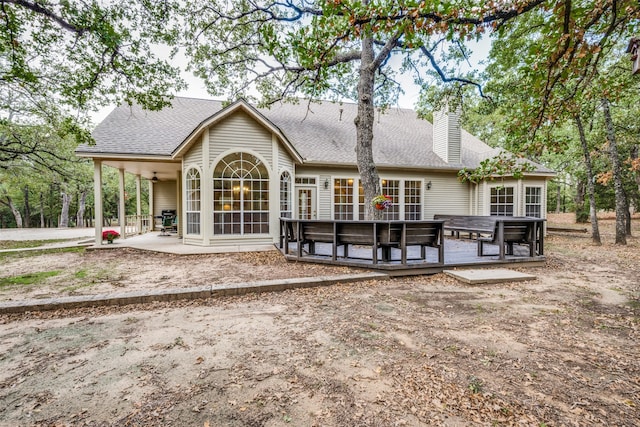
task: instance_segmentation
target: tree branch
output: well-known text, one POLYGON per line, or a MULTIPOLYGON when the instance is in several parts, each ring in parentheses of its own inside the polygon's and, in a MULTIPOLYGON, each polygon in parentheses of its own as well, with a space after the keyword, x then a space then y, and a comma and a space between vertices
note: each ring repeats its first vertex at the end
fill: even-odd
POLYGON ((74 33, 80 36, 84 34, 89 29, 87 28, 78 26, 67 21, 60 16, 54 13, 53 11, 46 8, 41 4, 24 0, 0 0, 3 5, 6 3, 17 5, 48 18, 55 22, 61 27, 66 30, 74 33))
POLYGON ((464 78, 450 77, 452 78, 446 76, 429 50, 425 46, 421 46, 420 50, 429 60, 433 68, 438 74, 443 82, 457 82, 469 85, 475 86, 477 89, 481 97, 485 99, 492 100, 489 96, 484 94, 481 84, 464 78))

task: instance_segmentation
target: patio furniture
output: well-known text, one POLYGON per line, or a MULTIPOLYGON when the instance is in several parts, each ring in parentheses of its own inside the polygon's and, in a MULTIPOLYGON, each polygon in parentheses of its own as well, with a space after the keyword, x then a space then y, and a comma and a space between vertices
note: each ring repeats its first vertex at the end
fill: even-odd
POLYGON ((162 210, 161 213, 162 224, 161 229, 161 236, 167 236, 171 233, 177 233, 177 225, 178 227, 176 211, 174 210, 162 210))

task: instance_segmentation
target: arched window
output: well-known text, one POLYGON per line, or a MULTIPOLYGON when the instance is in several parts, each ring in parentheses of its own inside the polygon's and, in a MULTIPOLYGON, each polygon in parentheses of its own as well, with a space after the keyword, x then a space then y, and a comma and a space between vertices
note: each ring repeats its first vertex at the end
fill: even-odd
POLYGON ((258 158, 250 154, 241 152, 228 155, 221 160, 215 167, 213 175, 214 199, 214 234, 219 235, 236 234, 240 235, 249 234, 261 234, 269 232, 269 180, 267 168, 258 158))
POLYGON ((186 225, 187 227, 186 234, 200 234, 200 222, 201 200, 201 185, 200 174, 198 170, 194 168, 190 168, 186 174, 186 225))
POLYGON ((285 218, 292 218, 291 195, 291 178, 290 173, 286 171, 281 174, 280 179, 280 217, 285 218))

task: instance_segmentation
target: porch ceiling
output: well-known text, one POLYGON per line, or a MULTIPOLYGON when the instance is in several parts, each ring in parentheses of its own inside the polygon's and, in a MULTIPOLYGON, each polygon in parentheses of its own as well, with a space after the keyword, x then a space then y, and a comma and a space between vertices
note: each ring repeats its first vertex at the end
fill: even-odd
POLYGON ((139 160, 133 161, 121 159, 111 159, 107 160, 103 160, 103 165, 118 169, 123 169, 128 173, 135 175, 141 175, 143 178, 151 180, 155 174, 160 181, 167 180, 167 181, 176 180, 181 169, 181 162, 161 161, 149 161, 139 160))

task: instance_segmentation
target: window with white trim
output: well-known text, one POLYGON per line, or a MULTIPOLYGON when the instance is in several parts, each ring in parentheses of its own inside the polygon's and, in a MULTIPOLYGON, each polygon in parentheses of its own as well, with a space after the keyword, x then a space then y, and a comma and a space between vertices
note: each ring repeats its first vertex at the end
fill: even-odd
POLYGON ((267 167, 256 156, 242 152, 237 152, 229 155, 222 159, 215 167, 213 175, 214 201, 214 235, 228 235, 263 234, 269 232, 269 180, 267 167))
POLYGON ((540 218, 542 217, 542 187, 527 186, 525 189, 525 216, 535 217, 540 218))
POLYGON ((334 181, 334 219, 339 220, 353 220, 354 206, 354 180, 350 178, 336 178, 334 181))
POLYGON ((291 176, 288 171, 284 171, 280 177, 280 217, 285 218, 292 218, 291 193, 291 176))
POLYGON ((382 193, 386 196, 391 198, 392 205, 383 211, 383 220, 400 220, 400 214, 399 212, 400 208, 400 180, 391 180, 383 179, 381 182, 382 193))
POLYGON ((308 177, 296 177, 295 179, 295 183, 297 184, 306 185, 316 185, 316 178, 308 177))
POLYGON ((498 186, 500 187, 491 187, 490 196, 490 215, 497 216, 513 216, 514 212, 514 187, 498 186))
POLYGON ((200 234, 201 201, 201 185, 200 172, 195 168, 190 168, 186 174, 186 189, 185 193, 186 207, 186 234, 200 234))
POLYGON ((422 220, 422 205, 421 196, 422 182, 418 180, 404 180, 404 220, 422 220))

